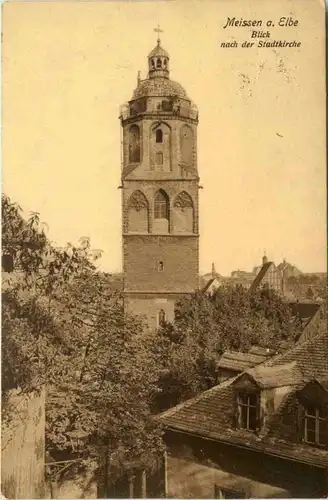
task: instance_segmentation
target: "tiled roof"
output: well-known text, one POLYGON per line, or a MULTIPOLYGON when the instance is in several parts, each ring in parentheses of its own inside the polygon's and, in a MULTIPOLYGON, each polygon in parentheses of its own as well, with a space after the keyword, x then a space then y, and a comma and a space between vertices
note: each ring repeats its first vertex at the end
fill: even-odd
POLYGON ((270 357, 277 353, 273 349, 257 346, 258 345, 253 345, 249 350, 248 352, 251 354, 254 354, 262 356, 269 357, 270 357))
POLYGON ((296 361, 295 361, 281 365, 277 365, 269 366, 262 364, 246 371, 257 383, 259 387, 264 388, 275 388, 288 386, 297 385, 303 380, 303 375, 297 365, 296 361))
MULTIPOLYGON (((302 462, 320 466, 328 466, 328 454, 326 450, 318 449, 299 442, 294 442, 273 426, 277 421, 276 417, 295 391, 293 391, 287 395, 276 412, 268 420, 259 434, 233 428, 234 416, 234 394, 233 385, 243 374, 220 384, 177 406, 168 410, 157 417, 160 422, 167 428, 171 430, 195 435, 252 449, 302 462), (270 432, 270 425, 272 425, 276 432, 270 432)), ((296 384, 295 390, 310 379, 328 380, 328 332, 323 332, 296 346, 282 354, 264 362, 261 366, 274 367, 291 363, 290 370, 293 377, 291 381, 296 384), (304 381, 300 382, 301 373, 304 381)), ((290 382, 287 376, 283 383, 290 382)), ((285 367, 281 372, 288 372, 285 367)), ((291 425, 296 425, 294 421, 291 425)))
POLYGON ((215 281, 218 278, 213 278, 209 280, 202 289, 203 292, 206 292, 215 281))
POLYGON ((256 365, 261 363, 267 359, 267 356, 259 355, 250 353, 246 353, 235 351, 225 351, 221 357, 218 363, 218 368, 221 368, 238 371, 243 371, 248 368, 250 368, 256 365))
POLYGON ((321 303, 315 302, 294 302, 290 301, 289 304, 293 316, 300 319, 302 323, 302 327, 305 328, 307 325, 316 314, 322 305, 321 303))
POLYGON ((257 275, 254 280, 251 286, 251 290, 255 289, 256 287, 260 285, 265 275, 269 269, 272 264, 273 266, 273 262, 269 261, 269 262, 264 263, 262 267, 257 275))

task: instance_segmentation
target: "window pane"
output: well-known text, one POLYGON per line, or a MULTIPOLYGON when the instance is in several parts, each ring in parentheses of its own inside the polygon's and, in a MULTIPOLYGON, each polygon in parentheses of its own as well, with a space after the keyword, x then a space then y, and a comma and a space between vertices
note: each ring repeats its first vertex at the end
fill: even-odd
POLYGON ((311 418, 306 418, 306 428, 311 431, 315 431, 316 425, 316 420, 317 419, 309 417, 311 418))
POLYGON ((308 415, 315 416, 316 414, 316 408, 313 406, 308 406, 306 409, 306 415, 308 415))
POLYGON ((257 426, 257 408, 255 407, 250 407, 249 410, 249 430, 256 430, 257 426))
POLYGON ((257 405, 257 401, 258 399, 256 394, 250 394, 249 397, 249 404, 255 406, 257 405))
POLYGON ((306 436, 306 441, 311 443, 315 443, 316 441, 315 435, 315 431, 307 429, 306 436))
POLYGON ((319 444, 321 444, 328 445, 328 438, 327 429, 327 425, 326 421, 320 421, 319 424, 319 444))
POLYGON ((326 419, 327 416, 326 413, 323 408, 318 408, 318 413, 320 418, 322 418, 326 419))
POLYGON ((239 407, 240 413, 240 427, 244 429, 247 429, 247 424, 248 426, 247 419, 247 410, 248 410, 247 406, 241 406, 239 407))
POLYGON ((248 403, 248 395, 243 393, 240 393, 239 396, 239 402, 242 404, 247 405, 248 403))

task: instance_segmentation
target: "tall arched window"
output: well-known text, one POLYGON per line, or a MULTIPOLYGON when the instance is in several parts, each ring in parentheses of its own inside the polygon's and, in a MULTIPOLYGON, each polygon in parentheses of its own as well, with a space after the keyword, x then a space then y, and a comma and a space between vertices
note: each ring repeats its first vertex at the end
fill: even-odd
POLYGON ((158 323, 159 327, 161 327, 165 326, 166 320, 166 315, 164 310, 162 308, 158 313, 158 323))
POLYGON ((156 193, 154 201, 154 218, 157 219, 167 219, 168 221, 169 215, 169 205, 168 198, 165 192, 161 190, 156 193))
POLYGON ((161 129, 157 129, 156 132, 156 143, 162 143, 163 141, 163 133, 161 129))
POLYGON ((159 57, 156 62, 156 66, 157 68, 161 68, 162 66, 161 60, 159 57))
POLYGON ((129 162, 132 163, 139 163, 140 161, 140 130, 138 126, 134 125, 132 125, 129 130, 129 162))

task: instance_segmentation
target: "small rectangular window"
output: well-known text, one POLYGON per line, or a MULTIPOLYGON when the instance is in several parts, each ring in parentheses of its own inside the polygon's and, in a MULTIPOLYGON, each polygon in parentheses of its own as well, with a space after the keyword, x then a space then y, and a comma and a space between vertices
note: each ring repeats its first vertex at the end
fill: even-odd
POLYGON ((164 265, 163 261, 159 261, 158 264, 158 270, 159 272, 163 272, 164 270, 164 265))
POLYGON ((162 308, 158 313, 158 326, 160 327, 164 327, 166 323, 166 314, 164 310, 162 308))
POLYGON ((8 254, 3 254, 2 257, 2 271, 5 272, 9 273, 13 272, 14 268, 14 260, 12 255, 8 254))

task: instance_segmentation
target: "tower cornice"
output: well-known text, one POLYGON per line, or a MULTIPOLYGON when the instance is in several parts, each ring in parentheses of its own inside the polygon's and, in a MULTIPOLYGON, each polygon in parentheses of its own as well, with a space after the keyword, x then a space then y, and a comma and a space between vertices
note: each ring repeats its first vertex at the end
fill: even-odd
POLYGON ((151 177, 143 178, 133 178, 121 177, 121 179, 122 183, 127 182, 138 182, 145 183, 143 182, 152 183, 150 182, 158 183, 162 183, 164 184, 168 182, 176 183, 177 182, 197 182, 201 181, 199 176, 196 177, 190 178, 180 178, 174 177, 176 178, 161 178, 163 179, 155 178, 149 178, 151 177))
POLYGON ((136 121, 147 120, 161 119, 162 120, 177 120, 198 125, 198 117, 194 118, 186 117, 182 115, 175 115, 166 113, 162 113, 157 111, 153 113, 147 112, 138 114, 124 119, 120 116, 121 121, 122 125, 130 124, 136 122, 136 121))

